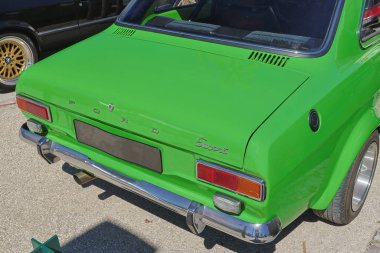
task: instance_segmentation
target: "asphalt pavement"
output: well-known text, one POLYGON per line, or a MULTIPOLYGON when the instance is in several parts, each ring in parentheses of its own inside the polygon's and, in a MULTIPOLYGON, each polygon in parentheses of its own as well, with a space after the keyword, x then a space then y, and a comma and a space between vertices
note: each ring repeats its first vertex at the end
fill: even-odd
POLYGON ((380 169, 378 169, 369 195, 361 214, 348 226, 335 226, 319 220, 309 211, 305 213, 283 231, 274 243, 262 246, 249 244, 233 238, 208 227, 200 236, 193 235, 187 228, 184 218, 131 193, 122 190, 103 181, 97 180, 85 187, 78 186, 71 177, 77 170, 61 162, 49 165, 37 156, 36 149, 19 140, 18 130, 25 119, 13 103, 15 94, 0 92, 0 252, 32 252, 31 237, 43 241, 57 233, 64 253, 133 252, 286 252, 292 253, 331 252, 357 253, 362 252, 380 252, 380 217, 380 169))

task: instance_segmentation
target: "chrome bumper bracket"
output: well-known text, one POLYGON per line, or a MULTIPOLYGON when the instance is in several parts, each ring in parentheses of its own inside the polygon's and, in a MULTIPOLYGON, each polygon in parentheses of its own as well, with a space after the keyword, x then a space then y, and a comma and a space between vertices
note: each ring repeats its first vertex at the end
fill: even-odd
POLYGON ((121 188, 137 194, 179 214, 186 217, 186 222, 191 232, 198 234, 202 232, 207 225, 235 237, 248 242, 257 244, 268 243, 274 240, 282 230, 280 219, 275 218, 263 224, 254 224, 239 219, 233 216, 211 208, 149 183, 144 181, 138 181, 103 165, 95 162, 85 155, 65 146, 50 140, 43 136, 34 133, 29 130, 25 123, 20 130, 20 138, 24 141, 32 145, 37 146, 38 152, 48 163, 55 163, 61 159, 73 166, 82 169, 96 177, 111 183, 121 188))
POLYGON ((195 234, 200 234, 205 229, 206 225, 202 220, 202 216, 201 216, 203 209, 204 209, 202 205, 196 202, 192 202, 189 207, 188 210, 186 217, 186 222, 191 232, 195 234))
POLYGON ((60 158, 50 153, 51 141, 45 138, 42 138, 37 144, 37 151, 40 156, 49 164, 52 164, 59 161, 60 159, 60 158))

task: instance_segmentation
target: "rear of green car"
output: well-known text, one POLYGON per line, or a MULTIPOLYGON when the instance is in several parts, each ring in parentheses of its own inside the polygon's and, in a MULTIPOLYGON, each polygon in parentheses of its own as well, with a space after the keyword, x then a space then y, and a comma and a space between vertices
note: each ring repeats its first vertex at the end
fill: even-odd
MULTIPOLYGON (((194 233, 199 233, 208 225, 241 239, 255 243, 266 243, 275 239, 282 229, 309 208, 322 209, 327 207, 343 179, 343 174, 333 184, 325 199, 320 199, 330 182, 334 165, 339 161, 344 144, 338 142, 347 136, 338 131, 345 119, 337 119, 335 124, 320 128, 330 120, 329 112, 333 107, 328 101, 341 98, 333 90, 351 87, 348 77, 361 76, 357 70, 336 75, 340 58, 336 54, 351 51, 355 44, 349 44, 345 50, 337 50, 338 42, 350 37, 343 32, 355 26, 338 26, 339 18, 347 19, 349 11, 355 10, 359 22, 361 4, 329 0, 306 4, 292 1, 276 1, 274 6, 265 1, 132 1, 119 19, 118 23, 102 33, 42 61, 23 74, 17 86, 18 104, 29 120, 21 129, 21 138, 37 147, 41 156, 51 164, 59 158, 84 171, 79 176, 89 178, 97 177, 136 193, 186 217, 187 224, 194 233), (309 113, 315 109, 327 117, 311 122, 309 113), (279 16, 286 24, 274 18, 279 16)), ((372 86, 345 110, 348 117, 360 117, 368 109, 367 100, 377 91, 372 86), (359 103, 366 108, 359 114, 354 114, 359 103)), ((354 122, 346 122, 348 129, 354 129, 354 122)), ((377 119, 371 118, 374 125, 379 123, 377 119)), ((367 65, 363 64, 358 68, 365 69, 367 65)))

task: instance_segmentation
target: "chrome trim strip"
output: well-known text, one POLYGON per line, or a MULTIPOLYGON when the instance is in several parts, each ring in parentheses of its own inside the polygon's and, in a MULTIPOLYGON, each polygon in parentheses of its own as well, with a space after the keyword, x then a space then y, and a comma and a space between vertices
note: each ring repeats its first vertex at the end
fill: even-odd
POLYGON ((79 29, 82 28, 86 28, 84 27, 90 26, 97 25, 105 23, 110 23, 110 25, 116 20, 117 16, 110 16, 112 17, 108 17, 95 20, 88 21, 80 23, 79 24, 79 29))
POLYGON ((112 16, 110 17, 109 17, 93 20, 80 23, 73 25, 63 27, 55 28, 50 30, 42 31, 37 34, 40 36, 44 36, 51 35, 55 34, 69 31, 74 30, 78 30, 78 32, 81 28, 85 28, 89 26, 98 25, 105 23, 110 23, 110 25, 116 20, 117 16, 112 16))
POLYGON ((246 197, 260 201, 261 201, 265 200, 266 194, 265 181, 259 178, 247 175, 242 173, 235 170, 229 169, 214 163, 206 162, 201 160, 197 160, 196 163, 196 178, 201 181, 212 185, 221 188, 225 189, 246 197), (220 186, 199 178, 198 175, 198 164, 202 164, 213 168, 219 170, 235 175, 239 177, 242 177, 248 180, 253 181, 261 185, 261 198, 256 198, 237 192, 233 191, 230 189, 220 186))
POLYGON ((200 35, 183 32, 180 32, 171 30, 145 26, 126 22, 122 21, 122 19, 125 15, 128 10, 128 5, 122 12, 117 19, 115 23, 117 25, 135 29, 139 30, 155 32, 170 35, 192 39, 196 39, 201 41, 217 43, 232 46, 253 50, 264 51, 270 53, 278 54, 296 57, 305 57, 309 58, 314 57, 319 57, 324 55, 328 52, 332 45, 338 26, 340 19, 341 14, 344 6, 345 0, 338 0, 334 10, 334 15, 332 19, 324 42, 322 47, 318 50, 313 52, 305 52, 278 48, 251 43, 231 40, 220 38, 200 35))
POLYGON ((135 193, 147 199, 186 217, 186 221, 190 229, 195 233, 201 233, 206 225, 214 228, 235 237, 248 242, 258 244, 268 243, 274 240, 282 230, 280 219, 276 218, 262 224, 255 224, 244 221, 220 211, 216 210, 149 183, 148 182, 135 180, 125 175, 92 160, 85 155, 37 134, 30 132, 25 123, 21 128, 19 133, 22 140, 39 148, 42 152, 43 157, 49 155, 54 157, 58 157, 67 162, 92 174, 97 177, 113 184, 121 188, 135 193))
POLYGON ((68 31, 78 29, 78 24, 74 25, 72 25, 63 27, 55 28, 50 30, 42 31, 38 33, 38 36, 45 36, 54 34, 68 31))
MULTIPOLYGON (((49 119, 46 121, 51 122, 52 122, 51 112, 50 111, 50 107, 46 105, 29 98, 22 96, 17 94, 16 97, 16 104, 17 102, 17 98, 19 98, 30 102, 31 103, 38 105, 45 108, 46 109, 47 109, 49 119)), ((41 118, 27 111, 25 111, 20 108, 19 109, 25 112, 35 116, 41 119, 46 120, 46 119, 41 118)))

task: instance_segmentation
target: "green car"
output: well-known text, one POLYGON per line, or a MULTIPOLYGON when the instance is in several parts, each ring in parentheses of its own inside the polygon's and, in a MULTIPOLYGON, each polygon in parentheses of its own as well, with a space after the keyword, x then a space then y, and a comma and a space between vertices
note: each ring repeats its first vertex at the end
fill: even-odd
POLYGON ((309 208, 319 216, 336 224, 348 224, 358 215, 364 205, 375 171, 379 149, 378 130, 380 123, 380 0, 347 1, 335 0, 132 0, 112 27, 97 35, 43 60, 23 73, 17 85, 17 104, 28 119, 19 132, 23 140, 37 147, 39 155, 50 164, 62 160, 82 170, 73 176, 80 185, 99 178, 146 198, 184 216, 190 230, 198 235, 207 225, 251 243, 267 243, 273 241, 283 229, 309 208))

